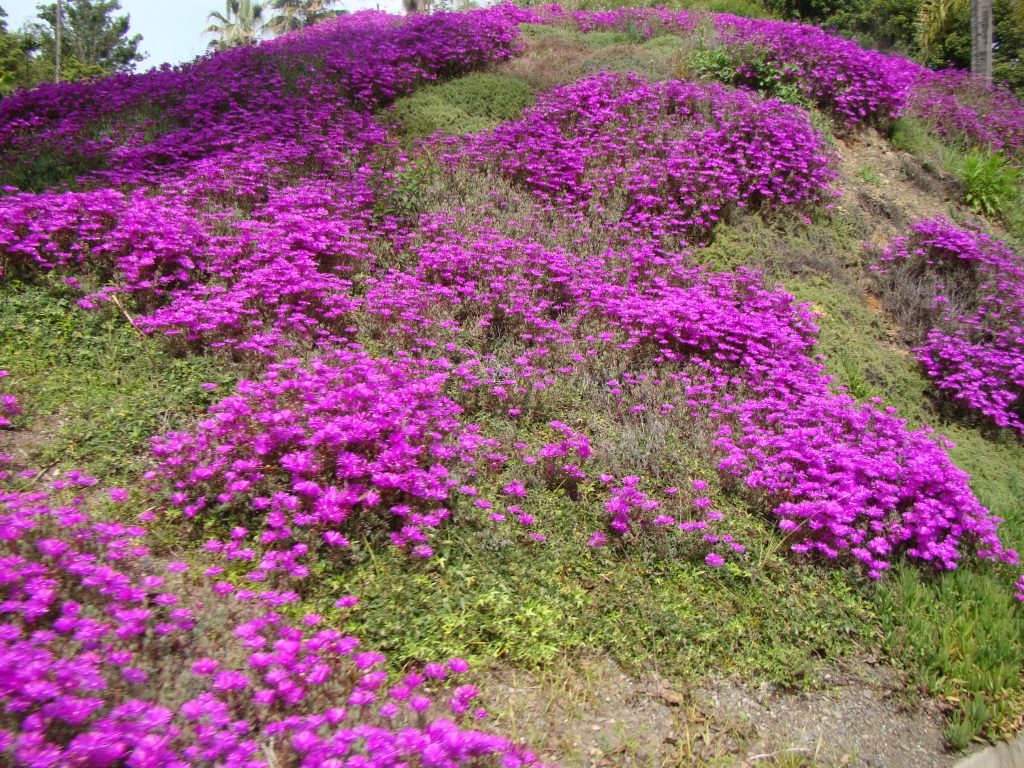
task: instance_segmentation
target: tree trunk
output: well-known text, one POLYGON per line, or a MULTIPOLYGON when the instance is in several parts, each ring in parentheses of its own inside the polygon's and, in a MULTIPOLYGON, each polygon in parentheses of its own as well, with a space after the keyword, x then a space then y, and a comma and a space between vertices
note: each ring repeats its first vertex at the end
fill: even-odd
POLYGON ((429 0, 403 0, 404 7, 407 14, 420 13, 429 13, 429 0))
POLYGON ((63 7, 62 0, 57 0, 56 6, 55 27, 55 82, 60 84, 61 80, 62 48, 63 12, 63 7))
POLYGON ((992 83, 992 59, 993 37, 992 0, 971 0, 971 38, 972 42, 971 71, 973 75, 987 83, 992 83))

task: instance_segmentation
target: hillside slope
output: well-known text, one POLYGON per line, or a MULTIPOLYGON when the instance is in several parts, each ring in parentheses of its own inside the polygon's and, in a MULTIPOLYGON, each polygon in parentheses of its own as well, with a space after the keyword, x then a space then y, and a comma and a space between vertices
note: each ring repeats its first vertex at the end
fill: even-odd
POLYGON ((1024 544, 1022 285, 1019 188, 999 186, 1024 160, 1024 109, 1007 95, 792 24, 650 10, 582 13, 508 7, 408 19, 359 13, 258 46, 215 55, 176 70, 40 89, 0 101, 0 355, 4 370, 3 580, 0 747, 17 765, 597 765, 788 764, 941 765, 973 741, 1010 735, 1024 716, 1024 586, 1016 553, 1024 544), (461 683, 471 662, 481 688, 461 683))

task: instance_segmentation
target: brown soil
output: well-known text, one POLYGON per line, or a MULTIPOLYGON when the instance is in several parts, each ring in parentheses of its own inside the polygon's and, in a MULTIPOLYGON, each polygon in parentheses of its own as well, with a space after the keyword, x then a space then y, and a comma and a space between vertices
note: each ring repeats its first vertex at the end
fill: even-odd
POLYGON ((678 767, 695 765, 740 766, 770 765, 783 757, 800 757, 809 765, 862 766, 866 768, 941 768, 954 764, 955 757, 944 750, 941 728, 943 720, 938 706, 929 702, 910 705, 900 693, 904 686, 890 669, 874 661, 856 660, 822 673, 817 688, 791 693, 769 685, 753 686, 731 681, 706 681, 693 687, 677 686, 653 676, 638 678, 627 675, 607 659, 590 660, 542 674, 497 669, 483 683, 500 729, 540 750, 543 757, 568 768, 607 768, 622 766, 678 767))
POLYGON ((11 456, 11 462, 3 468, 8 472, 18 472, 31 469, 38 473, 38 478, 54 479, 58 473, 54 465, 40 466, 37 457, 53 442, 53 435, 59 431, 61 426, 59 416, 32 419, 30 426, 0 430, 0 453, 11 456))
POLYGON ((836 141, 840 159, 841 186, 844 192, 839 207, 861 209, 872 223, 871 244, 879 247, 894 237, 905 235, 909 224, 919 219, 948 215, 957 205, 959 190, 956 180, 928 169, 910 154, 894 150, 883 137, 872 129, 836 141))

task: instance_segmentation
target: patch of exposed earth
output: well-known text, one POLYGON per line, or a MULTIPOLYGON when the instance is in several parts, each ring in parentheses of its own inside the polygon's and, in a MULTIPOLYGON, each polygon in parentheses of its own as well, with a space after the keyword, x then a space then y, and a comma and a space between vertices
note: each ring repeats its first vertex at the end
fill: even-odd
POLYGON ((908 706, 898 677, 887 666, 860 662, 822 674, 816 689, 791 693, 770 685, 753 686, 734 682, 705 681, 693 687, 677 686, 653 676, 638 679, 625 674, 612 662, 601 659, 581 662, 560 672, 534 673, 497 669, 483 682, 496 723, 503 731, 539 749, 546 760, 570 767, 607 768, 622 766, 764 766, 785 758, 803 757, 806 765, 918 768, 942 768, 953 765, 957 757, 945 751, 941 734, 942 718, 938 705, 928 702, 908 706))
POLYGON ((835 141, 840 160, 841 185, 844 194, 838 205, 848 208, 858 208, 866 212, 872 223, 871 245, 882 246, 894 237, 906 235, 910 223, 921 219, 949 215, 952 208, 957 207, 960 193, 959 183, 953 177, 927 165, 908 153, 896 150, 875 130, 866 130, 835 141))
POLYGON ((908 707, 898 678, 887 666, 859 664, 850 669, 825 673, 821 689, 789 694, 769 686, 753 687, 729 683, 705 685, 695 693, 695 698, 705 710, 739 721, 753 729, 755 737, 745 745, 746 755, 741 755, 740 764, 752 764, 764 756, 791 751, 813 758, 817 763, 884 768, 939 768, 953 764, 958 757, 945 750, 941 732, 943 720, 939 705, 927 701, 908 707))

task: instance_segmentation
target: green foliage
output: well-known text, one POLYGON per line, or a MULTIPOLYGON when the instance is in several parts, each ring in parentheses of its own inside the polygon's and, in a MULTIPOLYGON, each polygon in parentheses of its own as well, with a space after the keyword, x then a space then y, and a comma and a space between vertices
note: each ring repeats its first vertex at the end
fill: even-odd
POLYGON ((15 395, 24 394, 25 422, 40 433, 27 442, 36 447, 30 458, 35 466, 57 465, 87 469, 112 482, 129 477, 143 465, 150 435, 185 427, 206 407, 222 396, 223 388, 210 393, 199 385, 205 382, 233 385, 233 375, 222 359, 204 356, 175 359, 163 353, 160 343, 142 339, 121 315, 84 311, 76 306, 77 294, 53 278, 27 284, 9 281, 0 285, 0 359, 11 374, 9 381, 15 395))
POLYGON ((265 22, 264 12, 266 8, 265 3, 249 0, 225 0, 225 12, 213 11, 208 16, 209 25, 203 32, 215 36, 208 47, 214 50, 224 50, 237 46, 255 44, 263 33, 265 22))
POLYGON ((780 67, 768 59, 768 55, 763 49, 756 46, 721 46, 694 52, 689 64, 699 77, 723 82, 731 85, 751 87, 767 97, 776 98, 786 103, 808 109, 814 105, 801 88, 799 74, 795 67, 787 66, 780 67))
POLYGON ((407 222, 416 220, 427 208, 430 191, 442 171, 431 155, 422 151, 416 161, 401 166, 396 172, 391 185, 378 196, 375 213, 377 217, 393 217, 407 222))
POLYGON ((33 57, 40 43, 31 35, 21 32, 10 32, 5 25, 6 13, 0 7, 0 97, 6 96, 16 89, 27 87, 46 77, 42 67, 33 57))
MULTIPOLYGON (((444 529, 433 541, 435 555, 427 566, 410 566, 408 559, 389 549, 360 545, 353 549, 354 561, 345 571, 327 567, 312 576, 322 587, 322 600, 311 607, 326 610, 337 594, 352 592, 362 596, 352 631, 386 652, 396 664, 458 654, 480 665, 502 661, 521 667, 542 667, 564 656, 604 651, 631 672, 656 663, 664 674, 695 676, 715 672, 763 677, 780 684, 797 686, 810 681, 819 658, 842 656, 867 641, 873 621, 868 598, 849 585, 840 570, 824 574, 812 567, 792 564, 780 536, 733 504, 727 514, 740 516, 744 541, 752 543, 748 556, 721 569, 708 568, 693 552, 670 545, 645 547, 637 541, 621 548, 591 550, 585 545, 590 532, 603 525, 603 494, 584 489, 575 502, 561 490, 544 492, 535 500, 539 530, 549 537, 543 544, 526 542, 512 530, 482 519, 479 511, 464 503, 452 511, 461 521, 444 529)), ((587 403, 576 402, 576 411, 586 410, 587 403)), ((715 503, 732 504, 722 497, 715 503)))
POLYGON ((411 95, 395 101, 393 116, 402 135, 411 139, 424 137, 440 131, 447 134, 456 135, 493 128, 501 122, 515 117, 534 102, 534 91, 523 79, 495 73, 474 73, 453 80, 419 89, 411 95))
POLYGON ((784 215, 737 214, 716 230, 714 242, 698 253, 699 259, 727 272, 742 266, 752 266, 762 269, 770 281, 789 281, 793 279, 825 279, 839 285, 845 282, 852 269, 861 267, 863 262, 862 243, 868 233, 868 223, 839 211, 829 214, 814 210, 808 218, 784 215))
POLYGON ((943 170, 947 162, 948 150, 940 140, 929 129, 926 124, 919 120, 911 117, 902 117, 891 123, 889 139, 895 149, 912 154, 920 160, 925 169, 935 172, 943 170))
POLYGON ((876 186, 880 186, 883 182, 881 177, 877 170, 871 165, 864 165, 857 170, 856 174, 863 182, 876 186))
POLYGON ((993 4, 994 38, 998 43, 993 55, 993 81, 1006 83, 1019 99, 1024 99, 1024 3, 1019 0, 995 0, 993 4))
POLYGON ((999 218, 1009 211, 1020 194, 1021 172, 1008 162, 1005 157, 998 153, 973 150, 963 155, 956 169, 964 186, 964 202, 977 212, 992 218, 999 218))
POLYGON ((864 46, 913 56, 917 49, 917 19, 920 0, 855 0, 838 4, 822 25, 854 38, 864 46))
POLYGON ((283 34, 325 21, 347 11, 331 10, 331 7, 339 4, 340 0, 272 0, 271 8, 278 13, 271 17, 267 25, 274 34, 283 34))
POLYGON ((934 67, 943 67, 951 64, 960 68, 970 67, 970 0, 921 0, 918 5, 917 34, 918 57, 925 63, 934 67))
POLYGON ((872 397, 882 397, 886 404, 898 407, 903 417, 919 424, 933 419, 928 397, 931 387, 911 354, 892 340, 882 312, 873 310, 865 304, 866 298, 829 281, 819 279, 786 281, 786 286, 799 300, 810 302, 821 315, 817 320, 820 330, 817 351, 827 357, 826 369, 839 385, 848 387, 852 395, 862 401, 872 397))
POLYGON ((74 183, 77 178, 102 167, 102 162, 90 157, 79 154, 61 154, 55 151, 50 150, 36 153, 21 153, 17 159, 4 167, 0 167, 0 184, 13 186, 23 191, 39 192, 74 183))
POLYGON ((748 18, 766 18, 772 15, 762 2, 755 0, 683 0, 668 4, 669 7, 678 7, 682 9, 715 13, 731 14, 737 16, 748 18))

